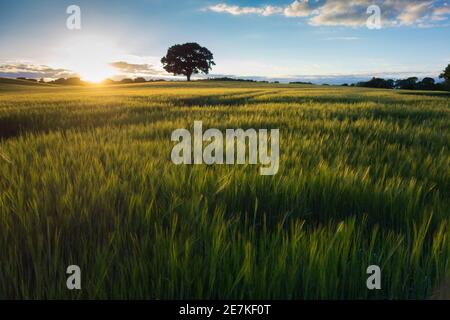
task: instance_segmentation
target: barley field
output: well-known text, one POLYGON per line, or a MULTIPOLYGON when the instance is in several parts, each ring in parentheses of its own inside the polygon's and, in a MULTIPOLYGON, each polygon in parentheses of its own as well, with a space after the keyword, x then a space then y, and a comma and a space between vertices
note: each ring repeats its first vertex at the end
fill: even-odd
POLYGON ((450 94, 321 86, 212 82, 160 82, 145 84, 81 87, 62 87, 46 85, 27 85, 15 81, 0 84, 0 299, 384 299, 426 299, 450 297, 447 279, 450 272, 450 94), (173 165, 170 156, 174 144, 170 139, 172 131, 181 128, 191 129, 195 120, 203 121, 204 128, 280 129, 280 170, 276 176, 261 176, 257 165, 173 165), (69 291, 66 286, 66 267, 77 264, 82 269, 82 290, 69 291), (378 264, 382 271, 382 290, 368 290, 366 268, 378 264))

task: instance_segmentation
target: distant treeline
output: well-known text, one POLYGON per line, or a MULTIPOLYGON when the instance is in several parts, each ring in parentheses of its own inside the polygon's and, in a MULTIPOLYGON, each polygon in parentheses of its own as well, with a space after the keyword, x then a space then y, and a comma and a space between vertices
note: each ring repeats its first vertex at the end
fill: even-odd
MULTIPOLYGON (((23 77, 18 77, 15 79, 19 80, 23 80, 25 81, 36 82, 36 83, 39 81, 35 79, 31 79, 23 77)), ((40 80, 39 82, 41 82, 40 80)))
MULTIPOLYGON (((414 90, 434 90, 438 91, 447 90, 450 88, 448 84, 444 82, 438 83, 432 78, 428 77, 424 78, 420 81, 417 77, 412 77, 405 79, 400 79, 398 80, 378 78, 375 77, 370 80, 366 82, 359 82, 355 85, 358 87, 376 88, 385 89, 391 89, 414 90)), ((344 84, 345 87, 348 84, 344 84)))
POLYGON ((279 81, 275 81, 271 82, 266 80, 260 80, 260 81, 249 79, 245 79, 226 77, 216 77, 214 78, 210 78, 203 80, 198 80, 201 81, 212 81, 231 82, 244 82, 255 83, 270 84, 270 83, 274 84, 278 84, 280 83, 279 81))
MULTIPOLYGON (((26 78, 22 77, 18 77, 17 80, 23 80, 38 83, 56 84, 61 85, 85 85, 90 84, 90 82, 84 81, 77 77, 63 78, 55 79, 57 80, 47 81, 47 82, 43 79, 38 80, 34 79, 26 78)), ((139 77, 133 79, 127 78, 117 81, 111 79, 107 79, 101 82, 104 84, 122 84, 139 83, 152 82, 156 82, 167 81, 163 79, 155 79, 147 80, 143 77, 139 77)))
MULTIPOLYGON (((441 91, 450 90, 450 83, 446 81, 438 83, 432 78, 428 77, 423 78, 420 82, 417 77, 412 77, 405 79, 393 80, 373 77, 372 79, 366 82, 359 82, 355 84, 343 84, 342 86, 360 87, 386 89, 417 90, 428 90, 441 91)), ((87 85, 89 82, 84 81, 77 77, 65 78, 61 78, 47 82, 43 79, 37 80, 23 77, 19 77, 16 79, 38 83, 42 83, 62 85, 87 85)), ((136 78, 127 78, 117 81, 110 79, 106 79, 101 83, 110 85, 115 84, 123 84, 142 83, 167 81, 163 79, 153 79, 147 80, 141 76, 136 78)), ((223 81, 238 82, 261 83, 269 83, 278 84, 278 81, 271 82, 267 81, 257 81, 249 79, 243 79, 224 77, 219 78, 210 78, 200 81, 223 81)), ((298 82, 290 82, 290 84, 312 85, 314 83, 297 81, 298 82)), ((329 84, 322 84, 327 86, 329 84)))
POLYGON ((86 84, 88 83, 83 81, 79 78, 74 77, 70 78, 60 78, 52 81, 48 81, 46 82, 42 77, 40 80, 29 78, 22 77, 18 77, 17 80, 21 80, 38 83, 56 84, 63 85, 81 85, 86 84))
POLYGON ((239 82, 250 82, 254 83, 258 81, 256 81, 251 79, 243 79, 235 78, 225 77, 221 77, 219 78, 209 78, 205 81, 222 81, 239 82))
POLYGON ((138 77, 136 78, 127 78, 117 81, 111 79, 107 79, 102 82, 104 84, 124 84, 139 83, 154 82, 158 82, 167 81, 164 79, 154 79, 146 80, 146 79, 142 77, 138 77))
POLYGON ((294 84, 309 85, 313 85, 313 83, 309 82, 305 82, 297 81, 295 82, 290 82, 290 84, 294 84))
MULTIPOLYGON (((84 81, 77 77, 65 78, 60 78, 55 80, 47 81, 47 82, 43 79, 38 80, 21 77, 16 79, 23 80, 39 83, 43 83, 63 85, 85 85, 91 83, 84 81)), ((138 83, 155 82, 168 81, 164 79, 153 79, 147 80, 141 76, 136 78, 126 78, 118 81, 110 79, 105 79, 101 84, 127 84, 138 83)), ((270 83, 277 84, 280 82, 278 81, 271 82, 267 81, 259 81, 248 79, 242 79, 226 77, 219 78, 210 78, 197 81, 221 81, 240 82, 263 83, 270 83)))

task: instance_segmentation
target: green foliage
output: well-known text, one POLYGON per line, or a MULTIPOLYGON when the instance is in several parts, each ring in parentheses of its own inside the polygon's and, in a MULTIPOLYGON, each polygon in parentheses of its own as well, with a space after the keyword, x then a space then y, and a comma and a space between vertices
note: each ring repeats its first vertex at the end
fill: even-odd
POLYGON ((161 59, 163 66, 166 71, 175 75, 185 75, 188 81, 190 81, 192 74, 197 74, 201 72, 208 74, 214 64, 215 66, 213 55, 207 48, 203 47, 196 43, 186 43, 182 45, 175 45, 169 48, 166 56, 161 59))
POLYGON ((449 64, 440 76, 440 78, 444 79, 447 85, 450 87, 450 64, 449 64))
POLYGON ((449 97, 443 93, 402 92, 356 88, 214 82, 133 84, 98 87, 68 87, 0 85, 0 224, 0 298, 50 299, 109 298, 155 299, 240 298, 334 299, 429 298, 438 294, 448 275, 450 258, 450 127, 449 97), (279 128, 281 137, 280 173, 273 177, 262 177, 255 166, 174 166, 170 160, 172 130, 192 127, 194 120, 203 120, 205 128, 279 128), (72 293, 66 289, 66 267, 73 263, 82 268, 82 291, 72 293), (366 287, 366 267, 377 263, 382 269, 382 291, 368 291, 366 287))

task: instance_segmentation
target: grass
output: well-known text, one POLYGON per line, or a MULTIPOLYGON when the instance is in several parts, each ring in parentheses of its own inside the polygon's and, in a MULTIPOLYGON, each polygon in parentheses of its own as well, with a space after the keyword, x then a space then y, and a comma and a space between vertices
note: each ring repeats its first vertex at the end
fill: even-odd
POLYGON ((27 86, 15 82, 0 84, 0 299, 196 299, 200 298, 237 299, 426 299, 449 296, 445 288, 450 269, 450 113, 448 95, 425 95, 420 92, 405 92, 351 88, 241 83, 162 83, 90 87, 27 86), (202 120, 204 128, 280 128, 280 172, 274 177, 260 176, 256 166, 174 166, 170 160, 172 130, 192 127, 195 120, 202 120), (82 291, 67 291, 65 269, 72 264, 80 265, 82 272, 82 291), (367 267, 374 263, 382 268, 382 290, 370 291, 366 289, 367 267))

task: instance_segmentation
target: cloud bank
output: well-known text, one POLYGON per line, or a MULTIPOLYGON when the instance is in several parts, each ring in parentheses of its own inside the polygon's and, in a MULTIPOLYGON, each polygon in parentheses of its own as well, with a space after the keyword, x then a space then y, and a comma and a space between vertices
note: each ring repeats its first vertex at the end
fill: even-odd
POLYGON ((110 62, 110 66, 114 67, 116 69, 120 72, 129 75, 149 76, 156 75, 160 74, 161 73, 154 69, 152 65, 148 64, 134 64, 123 61, 119 61, 111 63, 110 62))
POLYGON ((44 65, 38 65, 29 63, 15 62, 0 64, 0 77, 12 78, 23 77, 36 79, 41 78, 51 79, 62 78, 67 78, 77 76, 76 73, 66 69, 58 68, 54 68, 44 65))
POLYGON ((450 6, 447 1, 437 0, 350 0, 346 1, 338 0, 296 0, 290 4, 285 6, 275 6, 269 5, 258 7, 249 7, 233 5, 222 3, 210 6, 206 9, 213 12, 230 14, 235 16, 252 14, 262 16, 281 15, 287 17, 299 17, 306 18, 309 24, 313 26, 337 26, 356 27, 365 26, 369 16, 367 12, 368 7, 372 5, 378 5, 381 10, 381 18, 383 27, 402 26, 409 26, 428 27, 445 25, 450 15, 450 6))

